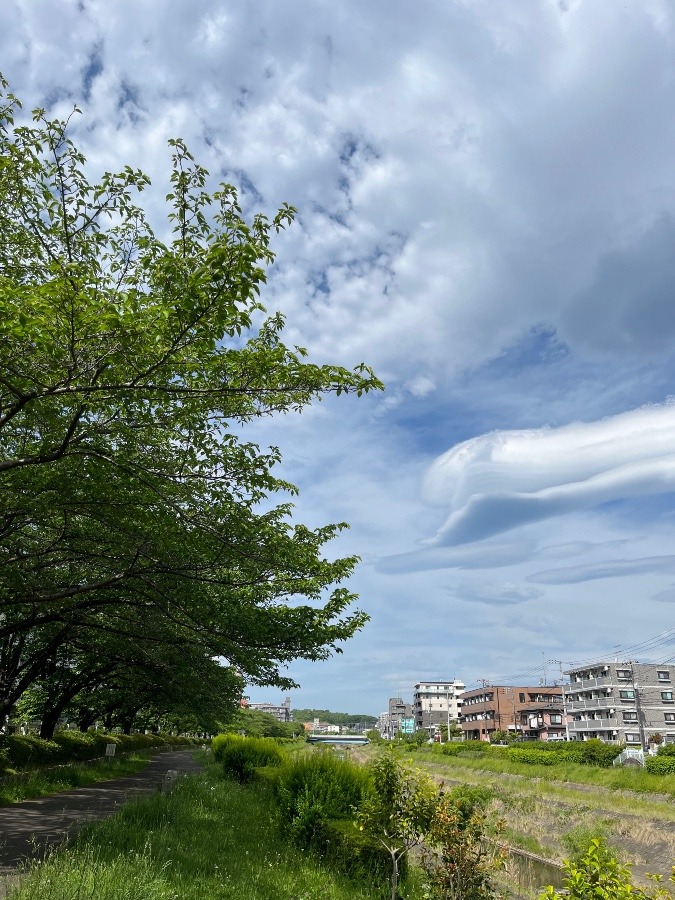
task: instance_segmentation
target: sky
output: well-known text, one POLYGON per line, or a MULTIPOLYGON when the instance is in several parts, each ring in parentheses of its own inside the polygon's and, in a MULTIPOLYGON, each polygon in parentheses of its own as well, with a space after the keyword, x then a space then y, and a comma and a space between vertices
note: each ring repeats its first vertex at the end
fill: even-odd
MULTIPOLYGON (((250 425, 246 437, 282 449, 282 475, 300 487, 296 519, 314 527, 341 520, 352 525, 331 547, 335 555, 357 553, 362 561, 350 584, 371 622, 330 661, 294 663, 287 672, 302 685, 291 693, 292 705, 378 715, 392 695, 411 699, 414 682, 432 678, 522 684, 550 683, 571 665, 597 658, 675 659, 675 7, 670 2, 602 3, 580 0, 431 0, 413 7, 398 0, 235 0, 5 0, 0 7, 0 69, 24 104, 64 116, 76 102, 82 111, 72 128, 94 175, 129 164, 148 171, 156 188, 143 199, 151 216, 161 217, 169 163, 168 138, 181 137, 211 174, 211 187, 225 180, 238 186, 245 211, 273 213, 284 201, 298 207, 297 223, 275 241, 276 260, 263 301, 286 316, 286 342, 307 347, 315 363, 371 364, 387 388, 378 396, 329 398, 303 412, 250 425)), ((252 701, 281 701, 278 688, 250 688, 252 701)))

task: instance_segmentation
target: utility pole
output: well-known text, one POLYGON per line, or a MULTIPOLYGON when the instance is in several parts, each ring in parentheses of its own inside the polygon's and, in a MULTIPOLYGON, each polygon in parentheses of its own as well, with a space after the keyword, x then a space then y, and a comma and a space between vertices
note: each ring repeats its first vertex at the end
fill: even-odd
MULTIPOLYGON (((486 701, 484 695, 483 702, 483 725, 481 729, 481 733, 484 732, 486 741, 488 738, 488 734, 486 714, 486 701)), ((479 679, 479 682, 482 686, 484 690, 490 683, 488 680, 483 678, 484 679, 479 679)))
POLYGON ((558 663, 560 667, 561 686, 563 705, 563 715, 565 727, 566 741, 569 743, 570 739, 568 718, 566 702, 565 686, 563 682, 563 663, 559 660, 549 660, 550 663, 558 663))
POLYGON ((642 709, 640 701, 640 689, 635 683, 635 676, 633 664, 633 661, 629 661, 631 676, 631 681, 633 689, 635 701, 641 745, 645 752, 648 748, 646 740, 642 709))

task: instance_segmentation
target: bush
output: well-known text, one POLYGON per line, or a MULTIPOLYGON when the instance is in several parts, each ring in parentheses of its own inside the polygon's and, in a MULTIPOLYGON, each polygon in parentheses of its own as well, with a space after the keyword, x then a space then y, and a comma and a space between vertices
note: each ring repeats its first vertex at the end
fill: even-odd
POLYGON ((675 743, 670 744, 664 744, 660 745, 657 752, 657 756, 660 757, 664 756, 675 757, 675 743))
POLYGON ((3 737, 0 747, 0 765, 18 769, 56 766, 64 763, 90 760, 104 756, 107 743, 114 743, 117 747, 117 752, 128 752, 170 745, 192 743, 189 739, 153 734, 113 735, 92 731, 84 733, 72 730, 57 732, 53 739, 48 741, 33 735, 12 735, 3 737))
POLYGON ((53 741, 48 741, 32 735, 21 736, 17 735, 8 735, 3 741, 6 750, 9 763, 12 767, 21 768, 56 765, 64 761, 65 755, 63 749, 53 741))
POLYGON ((276 783, 276 792, 281 819, 300 847, 324 850, 326 822, 330 819, 351 818, 354 812, 371 789, 371 782, 368 772, 362 767, 347 760, 341 760, 329 751, 317 751, 287 762, 280 771, 276 783))
POLYGON ((658 775, 675 775, 675 754, 671 755, 659 755, 652 757, 648 757, 645 762, 645 767, 647 772, 658 775))
POLYGON ((604 743, 598 739, 593 738, 582 743, 581 762, 586 765, 593 765, 608 768, 612 766, 614 760, 624 747, 604 743))
POLYGON ((212 746, 213 757, 222 764, 225 774, 234 778, 243 784, 253 779, 256 767, 279 766, 284 762, 284 753, 273 738, 254 738, 231 734, 220 734, 213 739, 212 746))
POLYGON ((508 756, 514 761, 529 765, 537 765, 552 766, 564 762, 554 753, 546 752, 539 748, 520 745, 508 747, 508 756))

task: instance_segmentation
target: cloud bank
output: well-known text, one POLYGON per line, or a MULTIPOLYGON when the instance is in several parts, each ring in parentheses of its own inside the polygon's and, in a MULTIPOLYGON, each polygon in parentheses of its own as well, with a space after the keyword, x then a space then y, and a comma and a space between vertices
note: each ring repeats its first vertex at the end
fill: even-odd
POLYGON ((497 431, 462 442, 437 458, 425 475, 423 486, 423 498, 430 504, 450 507, 451 512, 443 526, 427 544, 431 546, 451 546, 481 540, 523 525, 594 507, 609 501, 675 490, 675 405, 670 404, 639 409, 591 423, 576 423, 558 428, 545 428, 522 431, 497 431))

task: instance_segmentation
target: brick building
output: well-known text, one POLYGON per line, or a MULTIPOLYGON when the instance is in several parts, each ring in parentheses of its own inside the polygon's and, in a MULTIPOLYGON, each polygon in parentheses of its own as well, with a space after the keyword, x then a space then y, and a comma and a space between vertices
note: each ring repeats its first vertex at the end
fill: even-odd
POLYGON ((490 685, 462 693, 460 721, 464 740, 488 740, 495 731, 515 732, 525 737, 544 739, 561 739, 565 734, 565 716, 563 706, 562 688, 558 686, 504 686, 490 685))

